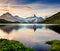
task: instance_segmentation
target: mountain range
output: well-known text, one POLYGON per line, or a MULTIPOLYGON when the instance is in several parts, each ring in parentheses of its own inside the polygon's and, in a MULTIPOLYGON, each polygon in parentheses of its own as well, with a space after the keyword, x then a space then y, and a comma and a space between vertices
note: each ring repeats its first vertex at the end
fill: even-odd
POLYGON ((8 12, 6 13, 4 13, 4 14, 0 16, 0 18, 1 23, 5 23, 1 21, 2 20, 8 21, 8 23, 10 22, 14 22, 27 23, 35 23, 40 22, 44 20, 42 17, 37 17, 34 13, 34 16, 26 18, 18 17, 20 16, 14 16, 8 12))
POLYGON ((46 19, 41 18, 43 17, 38 17, 34 14, 35 15, 30 17, 24 18, 18 16, 14 16, 8 12, 6 13, 4 13, 4 14, 0 16, 0 23, 38 23, 42 24, 40 23, 47 24, 60 24, 60 12, 57 13, 51 16, 46 18, 46 19))

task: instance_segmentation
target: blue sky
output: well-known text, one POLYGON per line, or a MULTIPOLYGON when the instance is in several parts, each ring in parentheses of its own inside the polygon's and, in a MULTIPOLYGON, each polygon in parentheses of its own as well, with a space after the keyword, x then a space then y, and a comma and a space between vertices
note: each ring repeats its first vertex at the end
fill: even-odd
POLYGON ((19 4, 28 4, 35 3, 39 3, 42 4, 40 3, 45 4, 60 4, 60 0, 17 0, 15 1, 19 4), (22 1, 22 2, 21 3, 21 1, 22 1))
POLYGON ((48 16, 48 17, 58 12, 60 12, 60 0, 0 0, 0 14, 2 14, 8 11, 9 12, 13 14, 13 15, 17 15, 21 17, 25 17, 23 18, 33 16, 33 14, 35 14, 39 17, 42 16, 43 17, 48 16))

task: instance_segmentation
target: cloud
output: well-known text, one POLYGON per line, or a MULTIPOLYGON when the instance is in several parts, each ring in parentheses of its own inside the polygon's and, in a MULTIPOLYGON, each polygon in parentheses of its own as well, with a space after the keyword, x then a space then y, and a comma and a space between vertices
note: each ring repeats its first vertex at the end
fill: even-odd
POLYGON ((7 11, 13 14, 14 15, 16 15, 24 17, 28 17, 33 15, 34 14, 35 14, 40 17, 40 16, 44 17, 47 16, 51 16, 51 15, 56 13, 60 11, 60 4, 52 4, 54 5, 48 4, 44 4, 47 2, 49 2, 49 1, 52 2, 52 0, 51 1, 49 0, 47 1, 43 0, 37 0, 33 1, 35 0, 31 1, 33 0, 0 0, 0 15, 3 13, 7 12, 7 11), (33 3, 28 3, 30 2, 32 2, 33 3), (38 2, 34 2, 36 1, 37 1, 38 2), (40 3, 39 4, 39 2, 40 2, 40 3), (25 3, 25 4, 24 5, 24 3, 25 3), (28 2, 28 1, 29 1, 29 2, 28 2), (44 3, 44 2, 45 2, 45 3, 44 3))
POLYGON ((46 15, 47 17, 47 14, 49 15, 53 13, 59 12, 60 10, 60 6, 59 8, 60 5, 59 4, 53 5, 41 4, 37 4, 33 3, 35 4, 31 4, 19 5, 13 5, 12 8, 14 8, 18 10, 25 11, 25 13, 28 12, 32 12, 34 13, 35 12, 38 16, 40 12, 41 15, 42 13, 42 17, 44 15, 45 16, 46 15), (49 13, 50 14, 48 14, 48 13, 49 13), (33 11, 34 11, 34 12, 33 12, 33 11))
POLYGON ((0 0, 0 4, 6 4, 11 3, 15 3, 15 0, 0 0))
POLYGON ((48 16, 48 17, 54 14, 55 14, 60 11, 60 8, 46 8, 48 9, 44 9, 36 11, 37 16, 42 16, 43 17, 48 16))
POLYGON ((27 0, 0 0, 0 4, 21 4, 25 2, 27 0))

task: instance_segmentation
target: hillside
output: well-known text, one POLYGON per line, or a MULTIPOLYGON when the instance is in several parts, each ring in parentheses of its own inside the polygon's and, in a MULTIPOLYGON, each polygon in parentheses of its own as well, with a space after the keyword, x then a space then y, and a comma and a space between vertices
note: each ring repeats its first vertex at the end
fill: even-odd
POLYGON ((57 13, 53 15, 48 18, 45 18, 47 19, 43 21, 43 23, 54 24, 60 24, 60 12, 57 13))
POLYGON ((0 23, 21 23, 17 21, 14 22, 5 20, 6 19, 0 19, 0 23))

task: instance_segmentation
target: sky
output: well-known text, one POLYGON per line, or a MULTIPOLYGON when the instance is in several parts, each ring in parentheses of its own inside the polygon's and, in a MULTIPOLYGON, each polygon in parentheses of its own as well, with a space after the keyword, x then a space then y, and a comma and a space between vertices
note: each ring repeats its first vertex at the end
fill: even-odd
POLYGON ((24 18, 33 16, 35 13, 37 17, 44 17, 48 16, 48 17, 58 12, 60 12, 60 0, 0 0, 0 15, 2 15, 4 13, 9 12, 13 15, 15 15, 13 16, 17 15, 24 18))

